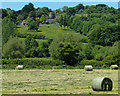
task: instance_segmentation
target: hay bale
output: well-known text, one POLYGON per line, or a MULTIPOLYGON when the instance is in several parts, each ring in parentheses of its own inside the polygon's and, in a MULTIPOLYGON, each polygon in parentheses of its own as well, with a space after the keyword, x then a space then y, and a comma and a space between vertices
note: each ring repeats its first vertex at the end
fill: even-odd
POLYGON ((106 77, 95 77, 97 78, 93 79, 92 84, 92 89, 95 91, 111 91, 113 86, 112 80, 106 77))
POLYGON ((52 69, 53 70, 58 68, 58 66, 53 66, 52 69))
POLYGON ((110 68, 112 70, 117 70, 118 69, 118 65, 111 65, 110 68))
POLYGON ((23 65, 19 65, 15 68, 18 70, 23 70, 23 65))
POLYGON ((87 71, 92 71, 93 69, 92 65, 85 65, 84 69, 87 71))

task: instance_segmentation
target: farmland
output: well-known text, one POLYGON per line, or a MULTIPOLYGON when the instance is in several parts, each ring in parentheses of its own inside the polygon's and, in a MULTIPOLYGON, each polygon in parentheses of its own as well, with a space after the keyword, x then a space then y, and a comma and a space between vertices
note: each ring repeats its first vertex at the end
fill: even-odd
POLYGON ((118 71, 105 69, 105 70, 100 69, 102 70, 85 71, 82 69, 56 69, 52 70, 3 70, 3 74, 2 76, 3 82, 2 88, 3 86, 3 94, 22 94, 20 93, 27 94, 64 94, 117 94, 118 90, 118 71), (93 91, 92 88, 92 80, 96 77, 102 77, 100 76, 109 77, 113 82, 113 90, 108 92, 93 91))

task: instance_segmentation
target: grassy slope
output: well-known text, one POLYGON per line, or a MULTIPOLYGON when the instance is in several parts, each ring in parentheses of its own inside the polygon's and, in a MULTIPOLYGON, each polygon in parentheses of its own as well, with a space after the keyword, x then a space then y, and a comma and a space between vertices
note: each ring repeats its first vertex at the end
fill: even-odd
POLYGON ((56 69, 52 70, 23 70, 19 71, 15 70, 3 70, 3 78, 2 76, 3 82, 3 86, 2 84, 3 90, 3 94, 22 94, 20 93, 28 94, 26 93, 33 94, 70 94, 107 94, 117 94, 118 90, 118 71, 108 70, 95 70, 90 72, 79 69, 67 70, 63 69, 57 70, 59 69, 54 70, 56 69), (99 77, 97 76, 103 76, 111 78, 113 82, 113 90, 108 92, 101 92, 93 91, 92 88, 92 81, 95 77, 99 77))
MULTIPOLYGON (((34 34, 41 34, 45 35, 45 37, 49 39, 53 39, 60 35, 61 34, 67 33, 71 33, 79 35, 80 37, 84 37, 87 38, 87 37, 78 33, 77 33, 73 30, 69 28, 64 28, 66 29, 59 27, 61 26, 56 25, 40 25, 39 29, 43 32, 30 32, 28 31, 28 27, 26 26, 18 26, 17 30, 18 30, 19 33, 23 34, 27 32, 27 33, 34 34), (47 27, 49 26, 49 28, 47 27)), ((47 39, 42 40, 44 39, 35 39, 39 42, 38 43, 40 47, 43 42, 47 42, 47 39)), ((24 41, 25 38, 19 38, 24 41)))
POLYGON ((45 38, 52 39, 53 39, 60 34, 69 33, 78 34, 76 35, 85 36, 83 35, 82 35, 78 33, 77 33, 73 30, 69 28, 64 28, 66 29, 59 27, 61 26, 56 25, 40 25, 39 29, 43 32, 29 32, 27 29, 29 28, 26 26, 18 26, 17 30, 18 28, 18 32, 19 32, 23 34, 26 32, 32 34, 43 34, 47 37, 45 38), (47 27, 49 26, 49 28, 47 27))

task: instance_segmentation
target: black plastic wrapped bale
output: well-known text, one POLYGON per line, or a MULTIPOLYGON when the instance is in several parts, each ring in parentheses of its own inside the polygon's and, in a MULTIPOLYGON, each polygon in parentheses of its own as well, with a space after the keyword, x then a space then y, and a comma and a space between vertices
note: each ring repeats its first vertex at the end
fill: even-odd
POLYGON ((97 78, 93 79, 92 84, 92 89, 95 91, 112 91, 113 84, 111 79, 110 79, 106 77, 95 77, 97 78))
POLYGON ((18 70, 23 70, 23 65, 19 65, 15 68, 18 70))
POLYGON ((118 70, 118 65, 111 65, 110 68, 112 70, 118 70))
POLYGON ((92 65, 85 65, 84 69, 87 71, 92 71, 93 69, 92 65))

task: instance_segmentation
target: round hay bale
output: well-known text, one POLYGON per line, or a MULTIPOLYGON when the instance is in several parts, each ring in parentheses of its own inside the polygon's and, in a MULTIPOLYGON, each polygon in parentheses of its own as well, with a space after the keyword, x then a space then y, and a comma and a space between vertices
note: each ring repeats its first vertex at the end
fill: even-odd
POLYGON ((84 69, 87 71, 92 71, 93 69, 92 65, 85 65, 84 69))
POLYGON ((111 91, 113 86, 112 80, 106 77, 95 77, 97 78, 93 79, 92 84, 92 89, 95 91, 111 91))
POLYGON ((23 65, 19 65, 15 68, 18 70, 23 70, 23 65))
POLYGON ((110 68, 112 70, 117 70, 118 69, 118 65, 111 65, 110 68))
POLYGON ((54 66, 53 65, 52 70, 57 69, 58 66, 54 66))

